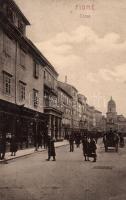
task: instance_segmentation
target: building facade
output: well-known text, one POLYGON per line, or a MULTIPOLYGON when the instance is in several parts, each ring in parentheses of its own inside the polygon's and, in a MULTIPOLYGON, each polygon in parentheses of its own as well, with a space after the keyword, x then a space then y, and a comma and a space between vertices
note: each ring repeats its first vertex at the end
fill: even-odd
POLYGON ((90 106, 86 103, 87 98, 83 94, 78 94, 78 90, 73 86, 66 83, 68 82, 62 83, 57 81, 58 77, 58 73, 48 60, 44 56, 31 41, 27 38, 26 29, 30 24, 27 19, 13 0, 1 0, 0 4, 0 77, 0 132, 2 134, 16 134, 21 143, 25 142, 28 147, 31 142, 36 144, 40 134, 46 134, 48 133, 53 136, 56 140, 60 140, 70 133, 71 129, 75 130, 86 129, 91 130, 95 124, 94 117, 94 107, 90 106))
POLYGON ((63 113, 62 116, 62 131, 64 138, 68 138, 71 132, 72 124, 72 97, 69 93, 66 87, 65 88, 66 84, 62 82, 60 82, 58 80, 58 106, 62 112, 63 113))
POLYGON ((79 109, 79 126, 82 133, 85 129, 87 129, 86 113, 86 103, 87 99, 84 95, 80 94, 78 94, 79 109))
POLYGON ((38 134, 46 128, 46 118, 44 114, 43 104, 44 84, 44 79, 43 81, 44 73, 44 68, 46 65, 46 61, 44 57, 30 40, 26 36, 26 27, 31 24, 29 22, 18 7, 13 0, 5 0, 0 2, 0 60, 0 117, 1 121, 0 126, 0 130, 1 134, 16 134, 18 138, 21 143, 25 142, 28 146, 32 140, 36 144, 38 134))
POLYGON ((44 112, 47 116, 48 121, 47 123, 48 129, 48 133, 53 136, 56 140, 60 140, 63 139, 62 126, 62 112, 60 108, 58 106, 58 81, 57 83, 58 74, 54 68, 50 63, 47 64, 44 70, 44 112))
POLYGON ((114 100, 113 101, 112 96, 110 100, 108 103, 108 109, 106 115, 106 130, 109 131, 110 129, 118 131, 118 132, 126 134, 126 118, 122 115, 118 115, 116 109, 116 104, 114 100))

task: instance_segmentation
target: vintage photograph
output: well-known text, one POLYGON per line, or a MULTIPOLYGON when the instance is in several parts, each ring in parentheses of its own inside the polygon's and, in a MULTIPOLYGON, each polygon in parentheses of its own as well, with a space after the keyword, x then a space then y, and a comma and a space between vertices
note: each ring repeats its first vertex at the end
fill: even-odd
POLYGON ((126 200, 126 0, 0 0, 0 200, 126 200))

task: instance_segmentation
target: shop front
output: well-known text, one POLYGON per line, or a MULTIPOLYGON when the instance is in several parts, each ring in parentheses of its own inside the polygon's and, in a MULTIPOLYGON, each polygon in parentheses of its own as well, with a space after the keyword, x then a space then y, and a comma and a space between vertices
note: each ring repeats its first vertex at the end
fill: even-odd
POLYGON ((6 136, 6 140, 8 144, 13 133, 16 136, 19 146, 20 149, 25 148, 31 147, 32 146, 36 146, 37 141, 38 143, 38 138, 40 134, 45 134, 45 131, 47 134, 47 119, 44 113, 40 113, 24 107, 24 105, 19 106, 2 100, 0 100, 0 134, 4 136, 6 136), (38 115, 37 119, 36 117, 36 112, 38 115))

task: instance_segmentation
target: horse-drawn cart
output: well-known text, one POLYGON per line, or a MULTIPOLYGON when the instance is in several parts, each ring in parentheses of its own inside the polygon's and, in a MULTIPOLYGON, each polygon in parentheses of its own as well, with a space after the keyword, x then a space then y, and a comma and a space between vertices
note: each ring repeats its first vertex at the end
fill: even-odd
POLYGON ((119 139, 118 135, 113 133, 114 134, 108 134, 110 133, 106 134, 103 136, 103 141, 105 149, 105 153, 106 152, 111 148, 111 149, 114 148, 117 153, 118 151, 119 139))

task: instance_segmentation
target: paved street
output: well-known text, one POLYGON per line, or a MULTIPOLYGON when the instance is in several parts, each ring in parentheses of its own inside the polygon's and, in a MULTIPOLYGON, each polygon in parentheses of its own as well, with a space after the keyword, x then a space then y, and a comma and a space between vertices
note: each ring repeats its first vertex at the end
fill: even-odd
POLYGON ((86 162, 84 161, 81 148, 76 148, 74 153, 69 152, 69 146, 61 147, 56 149, 57 157, 57 162, 50 161, 48 162, 44 160, 48 157, 46 152, 42 152, 21 158, 10 161, 8 164, 0 164, 0 200, 66 200, 126 200, 126 185, 125 187, 126 179, 126 148, 120 149, 118 154, 112 151, 105 153, 101 143, 98 143, 98 159, 96 163, 90 162, 92 161, 86 162))

